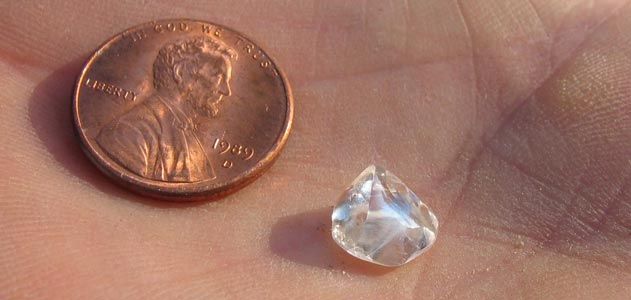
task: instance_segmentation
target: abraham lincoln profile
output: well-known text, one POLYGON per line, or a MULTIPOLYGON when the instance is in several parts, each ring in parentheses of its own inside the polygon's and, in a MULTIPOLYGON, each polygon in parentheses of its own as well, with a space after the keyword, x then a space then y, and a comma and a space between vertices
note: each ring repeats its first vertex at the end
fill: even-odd
POLYGON ((102 128, 97 138, 98 144, 115 160, 129 170, 147 179, 174 182, 194 182, 216 178, 210 159, 197 134, 195 120, 199 117, 214 117, 218 115, 221 98, 231 94, 229 83, 231 76, 231 60, 236 59, 236 52, 218 40, 202 37, 168 44, 161 48, 153 65, 153 78, 154 92, 143 101, 102 128))

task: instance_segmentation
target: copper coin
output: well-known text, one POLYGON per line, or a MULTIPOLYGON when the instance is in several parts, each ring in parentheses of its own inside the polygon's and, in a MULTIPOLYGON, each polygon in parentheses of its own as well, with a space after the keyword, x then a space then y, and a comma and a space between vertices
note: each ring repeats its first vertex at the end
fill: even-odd
POLYGON ((291 128, 293 113, 293 98, 286 78, 269 55, 249 39, 234 30, 212 23, 182 19, 157 21, 134 27, 115 36, 100 47, 91 57, 77 80, 73 104, 74 123, 84 149, 93 162, 105 173, 123 185, 141 193, 173 200, 194 200, 223 195, 239 189, 260 175, 270 166, 284 146, 291 128))

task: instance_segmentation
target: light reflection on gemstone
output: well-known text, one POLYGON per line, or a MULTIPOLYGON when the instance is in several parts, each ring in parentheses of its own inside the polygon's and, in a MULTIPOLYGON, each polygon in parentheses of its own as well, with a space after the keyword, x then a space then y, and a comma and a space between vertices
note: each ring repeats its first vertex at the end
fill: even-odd
POLYGON ((353 256, 367 261, 386 266, 398 266, 406 263, 423 253, 435 242, 438 226, 438 221, 432 212, 401 180, 385 169, 373 165, 364 170, 341 196, 339 204, 335 208, 332 214, 332 235, 337 244, 353 256))

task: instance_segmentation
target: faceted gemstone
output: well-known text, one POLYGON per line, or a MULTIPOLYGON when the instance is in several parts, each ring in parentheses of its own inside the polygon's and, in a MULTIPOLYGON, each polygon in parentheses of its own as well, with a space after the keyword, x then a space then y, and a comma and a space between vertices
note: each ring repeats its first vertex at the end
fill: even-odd
POLYGON ((335 208, 332 214, 332 237, 342 248, 355 257, 374 263, 386 266, 401 266, 423 253, 433 244, 436 239, 438 224, 437 218, 429 209, 401 180, 385 169, 372 165, 363 171, 342 195, 339 203, 335 208))

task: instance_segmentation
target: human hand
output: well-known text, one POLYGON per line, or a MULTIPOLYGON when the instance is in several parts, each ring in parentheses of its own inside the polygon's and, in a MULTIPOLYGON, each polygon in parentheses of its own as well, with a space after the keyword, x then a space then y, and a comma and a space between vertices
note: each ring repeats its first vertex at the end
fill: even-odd
POLYGON ((0 104, 0 298, 392 298, 447 299, 470 298, 571 298, 620 299, 631 294, 631 63, 631 7, 620 0, 435 1, 361 2, 274 1, 201 3, 194 1, 144 3, 67 1, 1 2, 0 63, 2 70, 0 104), (82 154, 73 132, 70 111, 74 82, 88 55, 106 39, 129 27, 152 20, 176 17, 199 19, 225 25, 246 34, 272 55, 291 81, 296 103, 295 125, 281 157, 265 175, 242 190, 219 201, 181 204, 149 199, 124 190, 102 175, 82 154), (430 251, 401 268, 387 269, 368 265, 342 252, 330 239, 330 211, 340 193, 362 169, 372 163, 384 165, 413 189, 435 211, 441 223, 436 244, 430 251))

